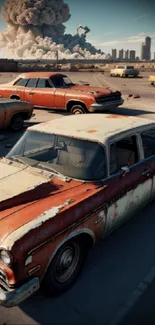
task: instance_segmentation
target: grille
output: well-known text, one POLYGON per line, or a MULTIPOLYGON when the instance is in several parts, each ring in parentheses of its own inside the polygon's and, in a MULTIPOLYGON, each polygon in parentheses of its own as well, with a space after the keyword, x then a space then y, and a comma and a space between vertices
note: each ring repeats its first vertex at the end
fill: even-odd
POLYGON ((0 289, 1 287, 4 291, 8 291, 7 279, 6 276, 2 270, 0 268, 0 289))
POLYGON ((104 103, 114 101, 121 100, 121 93, 117 92, 119 93, 113 93, 111 94, 98 97, 97 102, 100 103, 104 103))

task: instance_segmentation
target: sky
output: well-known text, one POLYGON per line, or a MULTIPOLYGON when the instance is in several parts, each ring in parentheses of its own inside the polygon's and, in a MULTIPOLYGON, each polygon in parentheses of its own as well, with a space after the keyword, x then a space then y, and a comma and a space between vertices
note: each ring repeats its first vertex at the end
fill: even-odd
MULTIPOLYGON (((155 0, 132 0, 128 1, 118 0, 93 0, 64 0, 69 5, 71 16, 70 20, 65 24, 67 33, 75 34, 79 24, 86 26, 91 30, 87 36, 87 40, 92 43, 92 44, 106 53, 111 53, 111 48, 122 49, 136 50, 136 55, 140 55, 141 44, 144 40, 146 36, 150 36, 152 39, 152 44, 151 48, 152 56, 155 51, 155 0)), ((0 31, 2 31, 6 26, 1 17, 0 20, 0 31)), ((0 0, 0 12, 4 1, 0 0)))

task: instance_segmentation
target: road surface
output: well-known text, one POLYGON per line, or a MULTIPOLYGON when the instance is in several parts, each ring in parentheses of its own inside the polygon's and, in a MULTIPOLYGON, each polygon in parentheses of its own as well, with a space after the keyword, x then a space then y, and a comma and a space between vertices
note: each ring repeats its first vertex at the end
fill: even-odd
MULTIPOLYGON (((39 292, 19 306, 11 309, 0 308, 0 324, 42 324, 71 325, 82 324, 110 325, 114 324, 127 325, 130 323, 133 325, 142 324, 140 318, 149 322, 150 312, 153 318, 154 314, 155 286, 154 282, 155 272, 155 218, 154 214, 155 208, 155 203, 152 203, 129 221, 105 240, 93 248, 82 274, 74 286, 67 292, 56 298, 49 298, 45 297, 39 292), (130 318, 131 322, 127 322, 130 318)), ((122 108, 116 110, 117 114, 137 115, 142 117, 148 117, 155 120, 155 88, 151 88, 147 83, 148 76, 146 75, 141 79, 128 79, 110 78, 107 74, 103 75, 99 73, 70 73, 71 78, 76 81, 80 80, 89 81, 92 85, 97 86, 102 85, 111 86, 118 89, 122 87, 121 83, 126 84, 125 97, 125 103, 122 108), (127 93, 135 92, 143 96, 139 99, 126 99, 127 93)), ((17 140, 21 134, 14 134, 6 132, 0 133, 0 156, 6 154, 10 148, 17 140)), ((51 111, 35 110, 36 115, 28 124, 36 123, 55 118, 61 118, 65 113, 56 114, 51 111)), ((8 81, 7 73, 3 80, 8 81)))

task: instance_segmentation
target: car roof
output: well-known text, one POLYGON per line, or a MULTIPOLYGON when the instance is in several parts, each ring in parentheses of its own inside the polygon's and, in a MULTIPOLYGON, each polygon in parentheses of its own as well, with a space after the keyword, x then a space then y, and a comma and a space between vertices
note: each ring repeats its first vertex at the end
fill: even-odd
POLYGON ((28 130, 35 131, 52 134, 56 134, 74 137, 75 138, 87 139, 87 140, 100 142, 105 143, 107 139, 126 131, 135 128, 141 127, 146 125, 150 125, 152 124, 155 128, 155 123, 148 119, 136 117, 123 116, 111 114, 80 114, 78 115, 72 115, 55 119, 29 127, 28 130))
POLYGON ((39 71, 37 72, 28 72, 20 74, 18 77, 25 78, 32 78, 36 77, 41 78, 41 77, 45 78, 49 78, 54 76, 57 75, 62 75, 62 76, 66 75, 58 72, 45 72, 47 71, 43 72, 39 72, 39 71))

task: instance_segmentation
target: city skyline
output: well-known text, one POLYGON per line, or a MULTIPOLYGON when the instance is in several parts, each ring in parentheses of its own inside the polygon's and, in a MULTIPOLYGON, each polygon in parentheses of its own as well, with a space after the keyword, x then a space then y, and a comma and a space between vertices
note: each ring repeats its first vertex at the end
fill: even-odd
POLYGON ((125 50, 122 48, 123 49, 112 48, 111 51, 110 56, 111 54, 112 59, 127 59, 132 60, 134 61, 135 59, 146 60, 155 60, 155 52, 152 52, 151 49, 151 43, 152 41, 150 36, 146 36, 142 43, 141 44, 141 48, 140 55, 137 55, 135 49, 129 49, 125 50))

